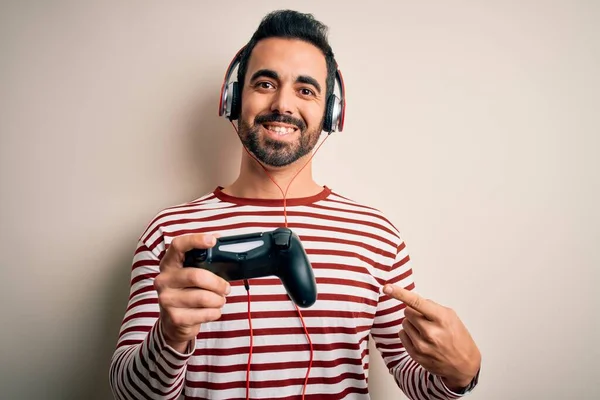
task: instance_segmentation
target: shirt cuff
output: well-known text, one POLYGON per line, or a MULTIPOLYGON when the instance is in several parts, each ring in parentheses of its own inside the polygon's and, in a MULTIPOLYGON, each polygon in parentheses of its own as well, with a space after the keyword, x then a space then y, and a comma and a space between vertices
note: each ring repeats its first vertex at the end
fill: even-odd
POLYGON ((448 398, 452 399, 456 399, 464 396, 470 393, 476 386, 478 382, 479 378, 480 371, 479 369, 475 376, 469 384, 469 385, 462 390, 458 392, 453 391, 448 388, 441 377, 431 374, 430 378, 438 389, 440 389, 448 398))
POLYGON ((196 340, 194 339, 189 342, 185 352, 183 353, 179 352, 169 345, 167 344, 162 331, 162 324, 160 319, 158 319, 155 328, 155 333, 156 341, 161 349, 171 356, 172 360, 177 364, 183 365, 194 353, 196 348, 196 340))

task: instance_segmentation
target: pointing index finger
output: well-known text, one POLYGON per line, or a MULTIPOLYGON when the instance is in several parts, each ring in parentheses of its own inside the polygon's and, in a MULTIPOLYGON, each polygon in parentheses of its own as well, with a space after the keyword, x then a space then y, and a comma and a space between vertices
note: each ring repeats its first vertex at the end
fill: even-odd
POLYGON ((417 311, 430 320, 435 320, 438 314, 438 309, 436 304, 425 299, 416 293, 410 291, 394 285, 388 284, 383 288, 384 293, 404 303, 409 307, 417 311))

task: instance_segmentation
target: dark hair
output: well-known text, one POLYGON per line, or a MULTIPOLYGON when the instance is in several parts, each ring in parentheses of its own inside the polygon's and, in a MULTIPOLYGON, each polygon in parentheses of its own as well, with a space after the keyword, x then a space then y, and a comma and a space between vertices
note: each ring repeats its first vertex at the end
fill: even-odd
POLYGON ((325 57, 327 69, 326 89, 327 99, 332 92, 333 94, 337 64, 332 50, 327 39, 328 27, 315 19, 313 15, 290 10, 277 10, 266 15, 262 20, 259 26, 242 52, 240 58, 240 63, 238 67, 238 84, 240 92, 242 91, 249 61, 252 51, 258 42, 263 39, 274 37, 296 39, 302 40, 312 44, 321 50, 325 57))

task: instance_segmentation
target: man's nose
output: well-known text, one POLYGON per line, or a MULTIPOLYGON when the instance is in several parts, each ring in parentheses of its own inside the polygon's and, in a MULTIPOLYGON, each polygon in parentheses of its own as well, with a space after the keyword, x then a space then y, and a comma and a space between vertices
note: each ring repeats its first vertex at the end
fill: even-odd
POLYGON ((295 96, 292 88, 287 88, 283 87, 278 90, 273 99, 271 107, 271 112, 276 112, 280 114, 290 114, 290 115, 294 113, 294 108, 295 96))

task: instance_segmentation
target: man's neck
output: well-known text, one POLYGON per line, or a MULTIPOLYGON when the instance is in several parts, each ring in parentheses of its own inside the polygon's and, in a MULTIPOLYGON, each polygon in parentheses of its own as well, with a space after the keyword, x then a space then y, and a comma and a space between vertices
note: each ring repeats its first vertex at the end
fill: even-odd
POLYGON ((286 199, 308 197, 316 195, 322 191, 323 187, 318 185, 314 180, 312 176, 312 160, 305 166, 310 155, 304 157, 298 160, 291 165, 279 168, 266 167, 268 174, 258 162, 247 155, 243 153, 239 176, 232 184, 224 188, 223 192, 232 196, 244 198, 275 199, 283 199, 283 193, 287 192, 286 199))

